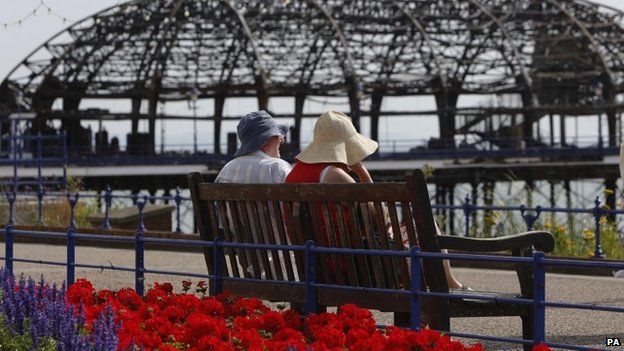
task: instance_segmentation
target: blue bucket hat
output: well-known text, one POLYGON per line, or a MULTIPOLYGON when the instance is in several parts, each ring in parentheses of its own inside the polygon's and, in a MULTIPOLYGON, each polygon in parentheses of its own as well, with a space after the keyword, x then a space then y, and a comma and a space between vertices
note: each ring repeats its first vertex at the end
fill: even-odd
POLYGON ((276 136, 281 136, 285 137, 288 131, 288 127, 285 125, 281 125, 277 124, 270 114, 263 110, 262 110, 249 113, 242 118, 237 126, 237 133, 238 137, 241 142, 241 145, 234 155, 236 157, 251 153, 260 150, 271 137, 276 136))

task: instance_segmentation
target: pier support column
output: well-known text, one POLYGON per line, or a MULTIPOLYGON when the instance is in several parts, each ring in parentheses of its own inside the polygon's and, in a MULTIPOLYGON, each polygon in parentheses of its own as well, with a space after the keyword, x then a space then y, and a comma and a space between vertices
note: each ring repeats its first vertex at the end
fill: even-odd
POLYGON ((292 130, 290 138, 291 138, 291 143, 297 150, 301 150, 301 144, 300 140, 301 134, 301 129, 303 114, 304 105, 306 97, 304 94, 298 93, 295 97, 294 129, 292 130))
MULTIPOLYGON (((572 208, 571 194, 571 190, 570 181, 566 179, 563 183, 564 190, 565 192, 566 204, 566 208, 572 208)), ((568 213, 567 216, 567 226, 568 230, 572 233, 576 232, 574 228, 574 217, 572 213, 568 213)))
MULTIPOLYGON (((448 215, 446 216, 447 220, 447 225, 448 231, 444 234, 453 235, 454 233, 454 229, 455 211, 451 209, 452 210, 448 210, 448 215)), ((448 197, 447 204, 453 207, 454 203, 454 196, 455 184, 452 184, 448 186, 447 199, 448 197)))
POLYGON ((133 98, 132 100, 131 115, 131 133, 134 134, 138 133, 138 127, 140 115, 140 111, 142 100, 141 98, 133 98))
POLYGON ((350 112, 353 125, 358 132, 360 131, 360 101, 362 94, 362 85, 358 82, 356 77, 352 76, 347 79, 348 91, 348 96, 350 108, 350 112))
MULTIPOLYGON (((379 121, 383 97, 383 93, 377 90, 373 92, 371 99, 370 124, 370 135, 372 140, 379 141, 379 121)), ((379 148, 378 150, 375 152, 379 152, 379 148)))
POLYGON ((214 132, 213 138, 214 144, 214 154, 221 154, 221 150, 220 146, 221 140, 221 124, 223 115, 223 111, 225 102, 225 94, 217 94, 214 98, 214 128, 213 132, 214 132))
MULTIPOLYGON (((482 186, 483 190, 483 206, 492 206, 493 202, 494 182, 484 182, 482 186)), ((491 237, 492 221, 492 211, 483 211, 483 231, 482 236, 488 238, 486 237, 491 237)))
MULTIPOLYGON (((477 221, 477 211, 472 211, 471 214, 472 218, 471 219, 471 223, 470 234, 472 238, 477 237, 477 230, 478 226, 477 221)), ((472 192, 471 195, 472 205, 477 205, 478 203, 478 188, 479 184, 477 180, 471 183, 472 192)))

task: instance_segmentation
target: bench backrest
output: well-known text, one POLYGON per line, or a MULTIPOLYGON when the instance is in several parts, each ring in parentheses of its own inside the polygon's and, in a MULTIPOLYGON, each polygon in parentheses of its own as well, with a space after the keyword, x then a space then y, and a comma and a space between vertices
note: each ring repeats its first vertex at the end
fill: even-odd
MULTIPOLYGON (((307 240, 314 240, 317 246, 331 247, 364 248, 387 250, 404 250, 408 247, 419 245, 423 251, 440 252, 425 180, 421 171, 415 171, 402 183, 346 184, 215 184, 203 182, 199 173, 189 174, 189 183, 198 230, 202 239, 211 241, 219 234, 224 241, 248 243, 285 244, 304 245, 307 240), (399 234, 395 234, 393 241, 387 234, 388 223, 394 233, 401 233, 400 224, 406 225, 408 242, 403 243, 399 234), (383 216, 383 207, 387 208, 387 217, 383 216)), ((407 259, 372 256, 318 255, 317 281, 324 283, 377 288, 409 288, 409 274, 407 259)), ((276 251, 226 249, 226 259, 227 275, 233 277, 295 281, 304 281, 303 255, 299 253, 281 254, 276 251)), ((425 260, 423 271, 427 286, 433 291, 447 291, 441 260, 425 260)), ((205 250, 206 262, 209 272, 213 271, 212 250, 205 250)))

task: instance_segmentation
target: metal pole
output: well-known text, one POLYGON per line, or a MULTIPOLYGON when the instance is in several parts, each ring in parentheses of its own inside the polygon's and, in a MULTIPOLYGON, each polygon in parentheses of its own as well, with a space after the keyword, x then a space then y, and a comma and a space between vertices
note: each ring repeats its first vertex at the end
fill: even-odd
POLYGON ((317 312, 316 295, 316 288, 315 284, 316 276, 316 263, 315 254, 313 250, 315 246, 314 241, 310 240, 305 243, 305 255, 304 253, 305 261, 305 306, 304 310, 306 315, 317 312))
POLYGON ((5 261, 6 270, 11 274, 13 274, 13 247, 14 237, 13 233, 14 229, 13 224, 13 206, 15 199, 15 193, 6 192, 6 194, 9 205, 9 215, 8 222, 5 228, 6 237, 5 242, 5 251, 6 263, 5 261))
POLYGON ((147 202, 147 196, 144 196, 143 201, 137 201, 137 205, 139 213, 138 223, 137 228, 135 235, 135 290, 138 295, 143 296, 144 292, 144 240, 143 242, 145 228, 143 221, 143 210, 147 202))
POLYGON ((533 270, 534 278, 533 276, 534 314, 534 345, 535 345, 545 342, 545 267, 542 261, 544 258, 544 253, 539 251, 534 253, 533 270))
POLYGON ((422 277, 421 265, 419 255, 421 250, 417 247, 413 246, 410 251, 411 259, 410 265, 411 273, 410 277, 411 295, 411 329, 416 331, 420 330, 420 315, 421 313, 420 296, 422 277))
POLYGON ((104 216, 103 229, 110 229, 111 227, 109 217, 109 211, 112 204, 112 191, 110 185, 107 185, 105 192, 104 198, 105 202, 105 211, 104 216))
POLYGON ((68 287, 73 284, 75 280, 75 208, 80 194, 76 193, 73 197, 69 192, 67 196, 70 207, 70 223, 67 232, 67 277, 66 279, 68 287))
POLYGON ((181 231, 181 214, 180 207, 182 199, 180 193, 179 185, 176 189, 176 194, 174 199, 176 208, 176 233, 180 233, 181 231))
POLYGON ((220 294, 223 290, 223 282, 222 278, 223 274, 224 250, 221 245, 222 239, 217 236, 214 241, 214 246, 213 265, 214 269, 213 276, 214 276, 213 281, 211 285, 211 297, 220 294))
POLYGON ((469 237, 470 225, 470 217, 472 209, 472 207, 470 204, 470 196, 467 194, 465 197, 464 205, 463 206, 463 210, 465 217, 465 237, 469 237))
POLYGON ((596 197, 595 202, 594 200, 595 206, 593 212, 595 224, 595 245, 594 258, 605 258, 605 255, 601 245, 601 227, 600 220, 602 216, 604 211, 600 205, 601 203, 599 197, 596 197))

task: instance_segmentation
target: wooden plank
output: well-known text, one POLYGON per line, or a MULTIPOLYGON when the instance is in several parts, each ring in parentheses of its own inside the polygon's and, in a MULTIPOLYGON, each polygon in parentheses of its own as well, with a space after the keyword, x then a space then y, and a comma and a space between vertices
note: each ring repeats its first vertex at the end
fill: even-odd
MULTIPOLYGON (((282 206, 284 217, 286 223, 287 233, 289 236, 292 244, 297 245, 305 245, 305 240, 302 231, 300 217, 301 218, 299 204, 290 202, 282 202, 282 206)), ((299 279, 304 280, 304 254, 300 251, 294 252, 299 279)))
POLYGON ((405 183, 366 183, 344 184, 223 184, 199 183, 199 198, 203 200, 209 199, 214 200, 243 201, 282 201, 305 202, 321 202, 329 200, 339 202, 346 202, 353 201, 357 202, 380 201, 410 201, 409 195, 405 183))
MULTIPOLYGON (((282 210, 283 206, 287 205, 272 200, 269 204, 270 208, 273 208, 273 212, 275 215, 271 218, 274 224, 277 229, 277 237, 280 244, 285 245, 291 244, 286 236, 286 232, 284 226, 284 220, 282 219, 285 215, 282 210)), ((295 265, 294 261, 291 257, 291 251, 282 251, 283 260, 286 270, 286 279, 290 281, 295 281, 294 266, 295 265)))
MULTIPOLYGON (((210 225, 208 220, 204 214, 207 213, 207 209, 206 202, 202 200, 200 193, 200 188, 207 183, 203 183, 203 177, 199 172, 195 172, 188 174, 187 179, 192 201, 195 220, 200 237, 203 241, 212 241, 210 225)), ((202 249, 208 272, 213 273, 213 249, 205 247, 202 249)))
MULTIPOLYGON (((374 202, 373 205, 374 209, 373 218, 373 223, 376 227, 376 231, 380 245, 382 250, 391 250, 388 238, 382 206, 379 202, 374 202)), ((396 288, 399 286, 398 281, 396 275, 396 271, 392 257, 383 257, 383 261, 386 273, 386 282, 388 288, 396 288)))
MULTIPOLYGON (((347 213, 345 220, 349 229, 351 229, 349 235, 353 240, 354 248, 359 249, 364 249, 365 247, 364 242, 366 238, 363 230, 360 226, 357 216, 357 205, 352 202, 346 203, 347 213)), ((357 263, 359 280, 361 285, 367 287, 372 287, 371 278, 372 272, 369 272, 368 266, 366 261, 367 257, 358 255, 354 259, 357 263)))
MULTIPOLYGON (((213 201, 206 201, 207 208, 208 212, 208 216, 210 220, 210 226, 215 233, 215 240, 217 236, 221 236, 221 240, 225 240, 223 232, 218 223, 217 217, 218 215, 218 211, 213 201)), ((227 249, 224 249, 224 255, 222 265, 227 271, 228 276, 233 273, 231 268, 227 265, 226 261, 228 261, 228 256, 227 249)))
MULTIPOLYGON (((273 223, 272 217, 276 214, 271 212, 268 207, 267 202, 256 202, 260 222, 264 236, 264 241, 269 244, 276 245, 277 243, 274 230, 272 223, 273 223)), ((284 276, 282 266, 282 261, 279 254, 278 250, 271 250, 271 260, 270 264, 274 271, 274 275, 275 279, 280 280, 284 280, 284 276)))
MULTIPOLYGON (((332 248, 340 247, 342 243, 339 244, 337 236, 339 234, 335 232, 333 223, 331 217, 330 211, 326 202, 320 203, 320 207, 322 218, 319 218, 324 224, 323 228, 325 229, 325 237, 327 241, 325 246, 332 248)), ((333 254, 328 256, 328 267, 330 274, 334 276, 336 284, 345 285, 343 262, 344 255, 333 254)), ((332 212, 337 210, 339 210, 332 206, 332 212)))
MULTIPOLYGON (((232 202, 235 207, 235 211, 233 211, 232 215, 234 223, 238 223, 238 228, 235 227, 236 232, 239 242, 248 243, 253 243, 254 241, 251 232, 251 228, 246 215, 245 216, 246 207, 243 201, 232 202)), ((253 270, 253 275, 249 271, 249 266, 243 268, 249 275, 251 277, 260 279, 261 275, 259 260, 256 250, 241 249, 247 256, 247 260, 253 270)))
MULTIPOLYGON (((351 238, 348 234, 346 227, 346 222, 343 215, 343 211, 347 211, 348 209, 345 203, 336 203, 336 212, 334 227, 337 227, 338 231, 337 233, 343 248, 354 248, 353 239, 359 239, 357 238, 351 238)), ((360 286, 356 273, 356 269, 354 260, 356 255, 342 255, 342 259, 348 278, 348 285, 356 286, 360 286)))
MULTIPOLYGON (((317 246, 322 246, 326 247, 330 246, 321 229, 321 225, 319 222, 322 220, 316 208, 316 202, 310 202, 308 203, 301 203, 302 209, 306 208, 307 210, 308 221, 312 230, 312 235, 317 246)), ((331 257, 326 254, 318 254, 316 257, 316 263, 317 271, 318 273, 320 270, 321 280, 324 283, 330 283, 334 281, 330 279, 331 275, 328 267, 331 257)))
MULTIPOLYGON (((359 203, 359 207, 362 214, 362 218, 365 230, 368 248, 371 249, 376 249, 376 241, 374 235, 374 229, 372 225, 371 220, 368 209, 368 202, 359 203)), ((372 271, 372 275, 375 279, 372 287, 385 287, 383 278, 382 267, 379 256, 372 256, 372 255, 368 257, 371 263, 373 272, 372 271)))
MULTIPOLYGON (((405 250, 399 222, 398 218, 398 214, 396 208, 396 203, 387 203, 389 217, 391 224, 392 230, 394 234, 394 250, 405 250)), ((397 258, 398 262, 399 272, 399 281, 403 288, 410 288, 410 281, 409 272, 407 264, 407 259, 397 258)))
MULTIPOLYGON (((269 244, 264 241, 264 237, 260 223, 259 215, 256 206, 257 201, 246 201, 244 203, 246 218, 249 222, 251 231, 250 232, 253 242, 253 243, 264 244, 269 244)), ((258 277, 256 278, 262 278, 272 280, 273 276, 270 265, 268 250, 258 249, 253 251, 255 251, 259 258, 259 262, 261 265, 258 277), (261 277, 263 272, 266 277, 261 277)))
MULTIPOLYGON (((230 229, 231 222, 227 214, 227 207, 223 201, 217 201, 218 212, 217 211, 222 228, 223 240, 227 242, 235 242, 237 241, 230 229)), ((227 248, 224 251, 227 259, 229 260, 232 272, 231 271, 232 276, 237 277, 244 277, 239 270, 239 266, 236 253, 237 249, 227 248)))

